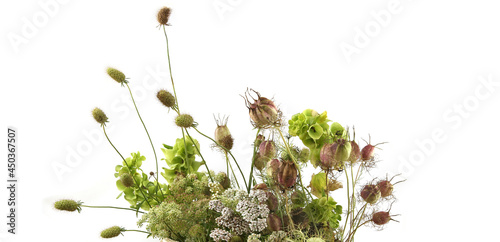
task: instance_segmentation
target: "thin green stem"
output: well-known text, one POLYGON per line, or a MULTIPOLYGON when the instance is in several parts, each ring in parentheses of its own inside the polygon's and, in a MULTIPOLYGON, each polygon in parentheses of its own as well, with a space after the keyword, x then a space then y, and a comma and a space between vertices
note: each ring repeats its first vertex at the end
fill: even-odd
POLYGON ((146 231, 138 230, 130 230, 126 229, 128 230, 123 230, 123 232, 129 232, 127 231, 134 232, 139 232, 148 234, 152 234, 146 231))
MULTIPOLYGON (((257 148, 255 144, 254 146, 254 151, 253 153, 251 165, 251 169, 249 177, 249 183, 247 189, 247 193, 249 193, 251 188, 252 180, 253 176, 254 164, 257 152, 257 148)), ((256 137, 254 141, 254 145, 257 138, 261 130, 260 127, 257 131, 256 137)))
MULTIPOLYGON (((141 122, 142 123, 147 135, 154 153, 156 165, 156 174, 160 174, 158 172, 158 161, 156 152, 152 141, 148 131, 144 122, 138 110, 137 106, 130 88, 127 82, 126 85, 128 89, 135 108, 138 116, 141 122)), ((159 185, 158 176, 154 176, 156 180, 155 193, 157 196, 158 194, 158 189, 159 185)), ((163 192, 161 192, 162 201, 164 199, 163 192)))
MULTIPOLYGON (((126 160, 117 149, 110 140, 106 132, 105 126, 103 125, 102 124, 104 134, 108 141, 115 150, 120 156, 123 160, 130 172, 130 170, 131 170, 129 165, 127 161, 126 160)), ((137 184, 138 186, 139 191, 141 192, 147 204, 151 209, 152 207, 142 189, 139 182, 136 181, 135 176, 132 176, 134 180, 135 184, 137 184)))
MULTIPOLYGON (((344 172, 346 176, 347 193, 348 205, 346 217, 344 224, 344 228, 342 232, 342 239, 347 228, 347 223, 349 219, 349 216, 351 212, 351 201, 350 199, 351 195, 349 191, 349 179, 348 175, 346 171, 344 171, 344 172)), ((352 220, 351 223, 352 225, 352 220)))
POLYGON ((98 206, 84 205, 80 205, 81 207, 96 208, 106 208, 117 209, 128 210, 140 213, 146 213, 142 211, 140 211, 136 210, 138 209, 128 208, 117 207, 109 206, 98 206))
POLYGON ((235 174, 232 166, 230 162, 229 158, 227 154, 227 151, 225 154, 226 158, 226 162, 228 163, 234 178, 239 189, 240 187, 238 180, 237 178, 236 180, 236 176, 235 174))
POLYGON ((163 31, 166 39, 167 53, 169 68, 170 75, 171 79, 171 83, 173 88, 174 95, 177 107, 177 111, 180 112, 179 107, 178 99, 177 98, 176 91, 175 87, 172 73, 170 57, 169 50, 169 44, 168 37, 166 32, 165 25, 163 25, 163 31))
MULTIPOLYGON (((212 182, 214 182, 214 181, 210 173, 210 171, 208 167, 207 163, 203 157, 200 151, 196 145, 194 141, 191 136, 187 130, 183 128, 183 137, 184 135, 184 130, 186 131, 187 135, 190 139, 198 153, 201 158, 203 163, 205 166, 207 170, 207 172, 212 182)), ((186 150, 187 151, 187 147, 186 150)), ((185 153, 187 154, 187 152, 185 153)))

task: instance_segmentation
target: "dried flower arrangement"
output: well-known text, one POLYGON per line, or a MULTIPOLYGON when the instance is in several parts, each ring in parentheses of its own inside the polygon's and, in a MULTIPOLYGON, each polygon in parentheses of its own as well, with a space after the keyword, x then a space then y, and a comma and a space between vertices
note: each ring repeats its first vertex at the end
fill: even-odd
MULTIPOLYGON (((114 80, 128 88, 133 103, 151 144, 156 162, 156 172, 145 173, 140 167, 146 158, 139 153, 133 153, 126 159, 112 143, 106 132, 107 115, 97 107, 91 112, 94 118, 101 126, 106 138, 122 160, 115 170, 116 185, 124 199, 130 203, 130 208, 107 206, 90 206, 78 201, 65 199, 54 202, 54 207, 59 210, 80 212, 82 207, 97 208, 111 208, 135 211, 136 216, 142 215, 136 224, 146 230, 131 230, 116 226, 101 231, 101 238, 113 238, 127 231, 143 232, 155 238, 179 241, 330 241, 352 242, 359 228, 369 224, 377 228, 382 228, 396 216, 389 211, 395 199, 393 193, 395 177, 376 179, 367 184, 361 185, 361 174, 373 168, 376 161, 374 153, 379 144, 373 145, 369 142, 361 150, 355 139, 355 134, 336 122, 328 120, 326 112, 321 113, 308 109, 294 115, 286 122, 273 101, 250 89, 245 92, 244 97, 252 124, 257 130, 253 146, 253 156, 248 164, 251 168, 249 176, 244 176, 239 163, 231 152, 234 140, 227 125, 227 118, 218 120, 213 139, 196 128, 197 124, 189 114, 181 113, 172 77, 172 93, 161 89, 157 94, 157 98, 163 105, 176 113, 175 123, 182 132, 182 137, 178 138, 173 146, 164 144, 162 149, 167 167, 163 167, 163 172, 159 172, 155 148, 138 110, 125 75, 119 70, 108 68, 107 73, 114 80), (190 131, 197 132, 201 137, 209 139, 226 160, 226 172, 211 172, 201 152, 201 147, 190 131), (347 191, 347 208, 342 208, 329 193, 341 188, 347 191), (303 185, 302 172, 309 164, 320 171, 313 175, 308 186, 303 185), (300 148, 292 142, 293 137, 298 137, 304 147, 300 148), (168 183, 160 183, 160 174, 168 183), (345 176, 345 183, 340 182, 340 176, 345 176), (234 163, 240 174, 233 170, 234 163), (199 171, 203 165, 206 171, 199 171)), ((165 34, 168 54, 168 39, 166 29, 171 12, 170 8, 165 7, 158 12, 157 19, 165 34)))

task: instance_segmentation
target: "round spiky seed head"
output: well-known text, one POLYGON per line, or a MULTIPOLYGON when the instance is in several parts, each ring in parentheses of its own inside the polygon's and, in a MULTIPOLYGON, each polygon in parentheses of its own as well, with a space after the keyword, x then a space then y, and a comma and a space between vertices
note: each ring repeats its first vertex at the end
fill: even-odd
POLYGON ((167 7, 164 7, 158 11, 157 18, 158 22, 162 25, 168 25, 168 21, 171 13, 171 9, 167 7))
POLYGON ((108 122, 108 118, 104 112, 100 109, 96 107, 92 111, 92 115, 95 120, 102 125, 105 125, 106 122, 108 122))
POLYGON ((163 89, 159 91, 158 90, 157 96, 158 100, 165 106, 169 108, 171 108, 175 106, 175 97, 169 92, 163 89))
POLYGON ((72 212, 78 210, 79 210, 80 206, 79 203, 73 200, 65 199, 57 201, 54 204, 54 208, 58 209, 59 210, 68 211, 72 212))
POLYGON ((390 181, 386 180, 382 181, 380 181, 377 185, 380 190, 381 194, 381 197, 385 197, 384 198, 389 196, 392 195, 393 190, 394 188, 390 181))
POLYGON ((111 238, 116 237, 121 234, 122 230, 119 226, 114 226, 109 228, 108 228, 102 231, 101 233, 101 237, 104 238, 111 238))
POLYGON ((113 79, 117 82, 120 83, 124 83, 125 81, 125 74, 120 71, 116 69, 110 67, 108 68, 107 69, 107 74, 113 79))
POLYGON ((131 174, 127 173, 125 173, 121 175, 120 178, 121 183, 126 187, 130 187, 134 185, 134 180, 131 174))
POLYGON ((374 204, 378 201, 381 196, 381 194, 380 190, 377 185, 376 185, 369 184, 364 186, 360 194, 363 200, 370 204, 374 204))
POLYGON ((391 215, 390 217, 389 212, 381 211, 379 212, 374 213, 371 220, 374 224, 379 225, 383 225, 387 223, 391 220, 391 215))
POLYGON ((191 115, 187 114, 182 114, 178 116, 177 116, 175 120, 175 124, 180 127, 184 128, 188 128, 193 126, 194 121, 191 115))

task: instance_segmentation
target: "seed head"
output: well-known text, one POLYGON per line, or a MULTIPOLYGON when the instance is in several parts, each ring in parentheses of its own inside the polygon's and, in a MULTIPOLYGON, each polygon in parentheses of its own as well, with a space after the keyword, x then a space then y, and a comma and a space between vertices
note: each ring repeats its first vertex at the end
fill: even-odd
POLYGON ((125 75, 120 71, 116 69, 109 67, 107 69, 107 74, 113 79, 117 82, 122 84, 127 83, 125 75))
POLYGON ((120 178, 121 183, 126 187, 130 187, 134 185, 134 180, 131 174, 127 173, 125 173, 121 175, 120 178))
POLYGON ((54 208, 58 209, 59 210, 68 211, 72 212, 77 210, 79 213, 81 209, 81 203, 73 200, 68 199, 64 199, 62 200, 56 201, 54 204, 54 208))
POLYGON ((273 231, 279 231, 281 228, 282 224, 281 220, 279 216, 273 213, 270 213, 268 216, 267 221, 268 227, 273 231))
POLYGON ((362 190, 360 195, 364 201, 370 204, 374 204, 378 201, 381 196, 381 194, 380 190, 377 185, 373 185, 369 184, 367 185, 365 185, 362 190))
POLYGON ((101 124, 101 126, 105 125, 106 122, 108 122, 108 118, 104 112, 100 109, 96 107, 92 111, 92 115, 93 117, 96 121, 97 122, 101 124))
POLYGON ((221 119, 216 119, 217 127, 214 134, 215 141, 221 146, 227 150, 231 150, 233 146, 234 142, 234 140, 227 125, 228 118, 226 117, 225 117, 221 119))
POLYGON ((175 97, 169 92, 163 89, 159 91, 158 90, 157 96, 158 100, 165 106, 169 108, 171 108, 175 106, 175 97))
POLYGON ((262 128, 264 129, 276 126, 281 126, 281 112, 276 106, 273 101, 264 97, 261 97, 259 93, 253 90, 254 95, 257 95, 257 99, 252 97, 250 91, 245 92, 245 99, 246 105, 249 110, 249 114, 253 125, 257 128, 262 128), (252 98, 253 102, 249 100, 252 98))
POLYGON ((122 233, 123 229, 117 226, 113 226, 113 227, 108 228, 102 231, 101 233, 101 237, 104 238, 112 238, 116 237, 122 233))
POLYGON ((374 224, 379 225, 383 225, 387 223, 391 220, 391 215, 390 217, 389 212, 381 211, 379 212, 374 213, 371 220, 374 224))
POLYGON ((158 11, 157 18, 158 22, 162 25, 169 25, 168 22, 169 18, 171 14, 171 9, 167 7, 164 7, 158 11))
POLYGON ((182 114, 178 116, 177 116, 175 120, 175 124, 179 127, 186 128, 192 127, 194 123, 194 121, 191 115, 187 114, 182 114))

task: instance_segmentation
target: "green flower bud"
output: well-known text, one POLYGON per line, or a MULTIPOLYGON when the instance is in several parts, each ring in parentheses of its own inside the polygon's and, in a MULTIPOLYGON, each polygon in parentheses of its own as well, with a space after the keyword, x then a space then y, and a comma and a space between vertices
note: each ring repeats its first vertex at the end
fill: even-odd
POLYGON ((100 109, 96 107, 92 111, 92 115, 95 120, 102 125, 105 125, 106 122, 108 122, 108 118, 104 112, 100 109))
POLYGON ((101 233, 101 237, 104 238, 112 238, 116 237, 122 233, 123 229, 117 226, 113 226, 113 227, 108 228, 102 231, 101 233))
POLYGON ((134 185, 134 180, 131 174, 127 173, 125 173, 121 175, 120 178, 121 183, 126 187, 130 187, 134 185))
POLYGON ((186 128, 192 127, 194 123, 194 121, 191 115, 187 114, 182 114, 178 116, 177 116, 175 120, 175 124, 179 127, 186 128))
POLYGON ((57 201, 54 204, 54 208, 58 209, 59 210, 68 211, 72 212, 77 210, 79 211, 81 210, 80 203, 73 200, 65 199, 57 201))
POLYGON ((164 105, 169 108, 171 108, 175 106, 175 98, 171 93, 167 91, 162 89, 163 90, 158 91, 157 96, 158 100, 164 105))
POLYGON ((171 13, 171 9, 167 7, 164 7, 158 11, 157 17, 157 21, 162 25, 169 25, 168 22, 171 13))
POLYGON ((117 82, 120 83, 126 83, 125 76, 122 72, 116 69, 110 67, 108 68, 107 69, 107 74, 113 79, 117 82))

